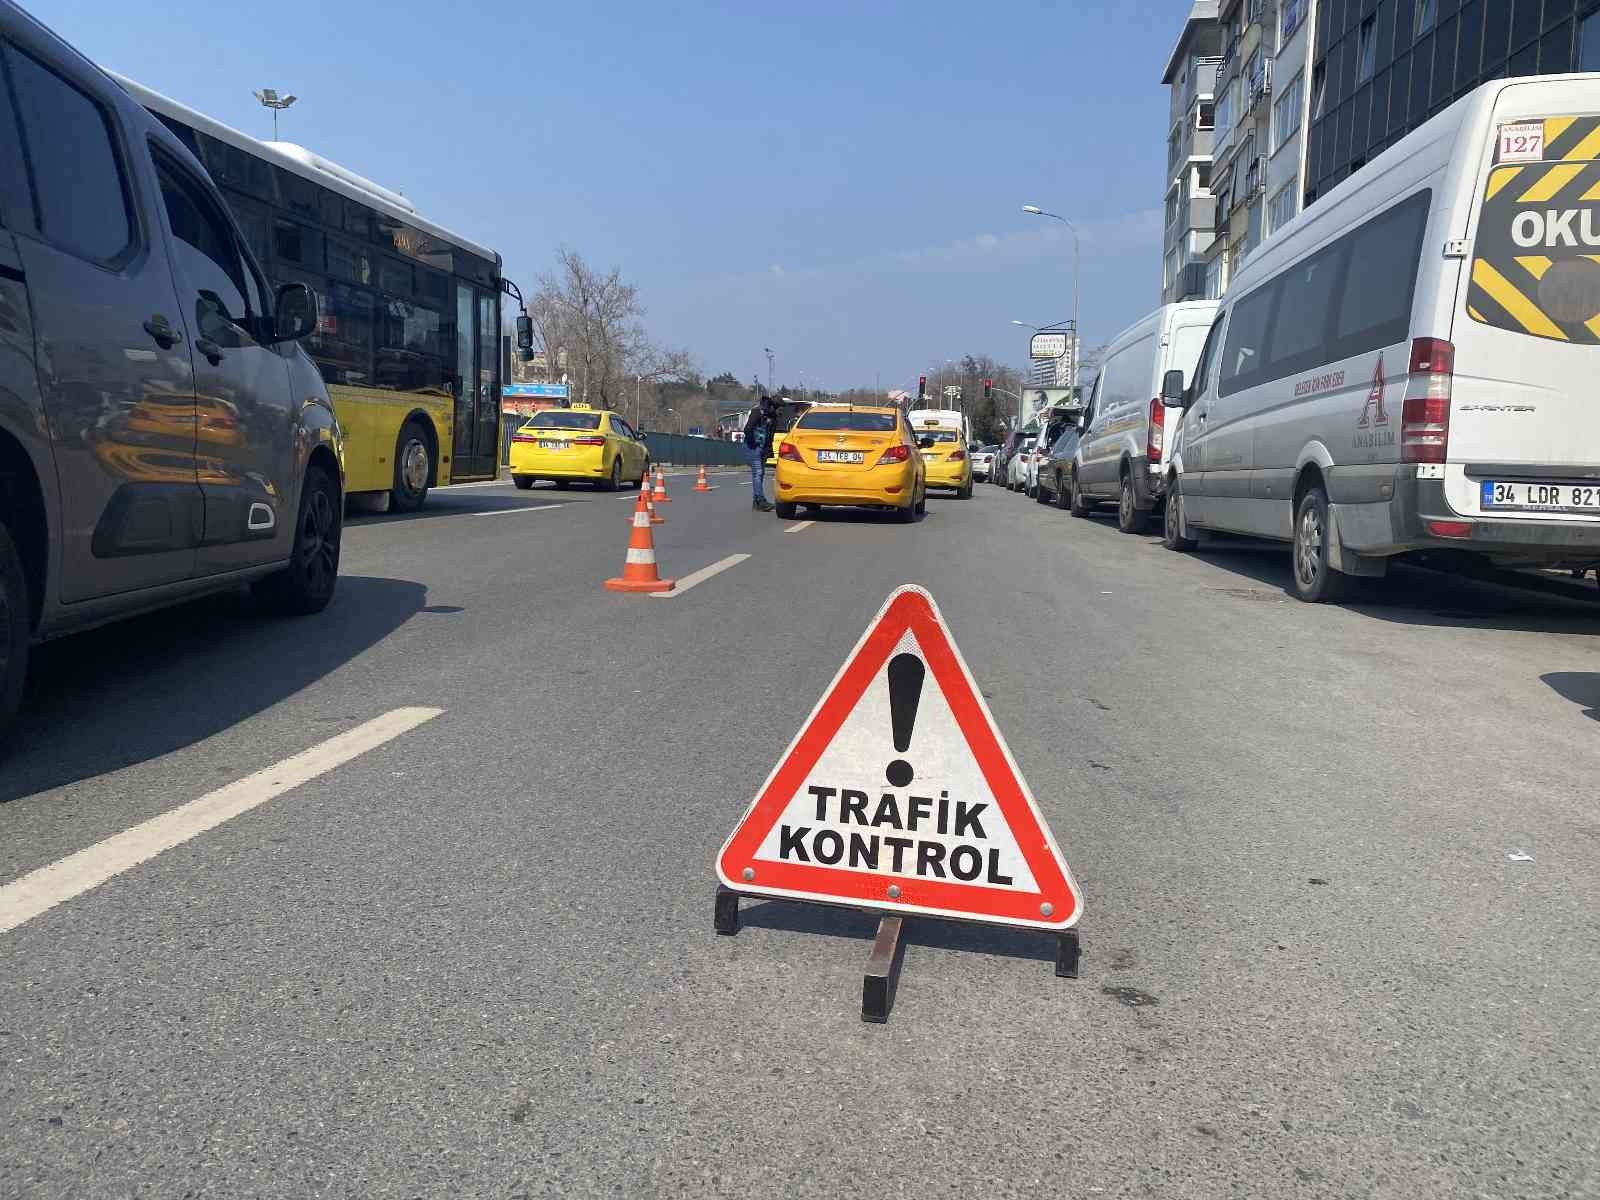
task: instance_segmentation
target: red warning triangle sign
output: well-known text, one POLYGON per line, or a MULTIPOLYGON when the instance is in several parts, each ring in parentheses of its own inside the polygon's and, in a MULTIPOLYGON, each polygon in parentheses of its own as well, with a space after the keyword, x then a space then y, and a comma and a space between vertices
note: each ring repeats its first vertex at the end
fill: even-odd
POLYGON ((1077 923, 1083 900, 1061 853, 929 593, 917 586, 897 588, 878 613, 720 851, 716 869, 722 882, 734 891, 1058 930, 1077 923))

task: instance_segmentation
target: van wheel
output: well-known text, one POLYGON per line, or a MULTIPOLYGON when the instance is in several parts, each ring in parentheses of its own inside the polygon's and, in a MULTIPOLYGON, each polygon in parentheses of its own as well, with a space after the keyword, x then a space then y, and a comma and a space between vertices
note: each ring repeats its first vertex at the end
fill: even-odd
POLYGON ((20 706, 27 671, 31 637, 31 625, 27 583, 22 562, 5 524, 0 522, 0 735, 9 724, 20 706))
POLYGON ((286 568, 258 582, 253 589, 259 600, 277 611, 291 615, 308 615, 324 610, 333 597, 337 581, 342 527, 337 485, 326 470, 317 464, 308 468, 303 487, 290 562, 286 568))
POLYGON ((1073 516, 1080 518, 1087 518, 1091 515, 1092 507, 1088 502, 1081 489, 1075 468, 1070 479, 1071 496, 1069 506, 1069 510, 1073 516))
POLYGON ((1198 539, 1186 533, 1183 508, 1183 501, 1178 481, 1175 477, 1169 489, 1165 507, 1163 526, 1163 544, 1171 551, 1193 551, 1198 545, 1198 539))
POLYGON ((532 476, 526 476, 518 475, 513 477, 513 482, 516 488, 520 490, 528 490, 532 487, 534 480, 532 476))
POLYGON ((1328 559, 1331 533, 1327 496, 1320 486, 1312 486, 1302 497, 1296 513, 1292 547, 1293 577, 1293 591, 1300 600, 1312 603, 1325 603, 1337 601, 1347 591, 1348 577, 1330 567, 1328 559))
POLYGON ((394 476, 390 507, 390 512, 412 512, 421 508, 427 495, 431 473, 431 460, 428 437, 422 423, 412 418, 404 424, 397 440, 394 463, 394 476))
POLYGON ((1147 531, 1149 523, 1149 514, 1138 509, 1131 474, 1125 471, 1122 477, 1118 509, 1118 527, 1122 532, 1130 534, 1140 534, 1147 531))

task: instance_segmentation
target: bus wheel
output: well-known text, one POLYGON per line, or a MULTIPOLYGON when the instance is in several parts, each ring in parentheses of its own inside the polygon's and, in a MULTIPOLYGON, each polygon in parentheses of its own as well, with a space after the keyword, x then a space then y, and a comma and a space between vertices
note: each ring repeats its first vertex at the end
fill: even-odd
POLYGON ((29 598, 22 562, 3 519, 0 519, 0 737, 19 707, 27 670, 30 646, 29 598))
POLYGON ((394 463, 394 483, 391 493, 391 512, 412 512, 421 508, 427 496, 431 471, 431 460, 428 436, 421 422, 414 419, 406 421, 398 437, 394 463))

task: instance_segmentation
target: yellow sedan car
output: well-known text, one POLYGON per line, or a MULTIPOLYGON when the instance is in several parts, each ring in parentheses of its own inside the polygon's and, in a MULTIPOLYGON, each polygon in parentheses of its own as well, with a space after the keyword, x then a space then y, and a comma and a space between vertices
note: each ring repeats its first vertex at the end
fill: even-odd
POLYGON ((973 491, 973 478, 970 457, 957 429, 941 427, 919 429, 920 441, 926 443, 930 438, 933 444, 922 451, 927 467, 927 486, 954 489, 960 498, 971 498, 973 491))
POLYGON ((550 409, 536 413, 513 434, 510 449, 510 467, 514 485, 527 490, 538 479, 553 480, 559 489, 575 481, 589 482, 604 490, 617 490, 624 482, 641 483, 650 471, 649 453, 642 439, 618 414, 575 404, 570 408, 550 409))
POLYGON ((904 523, 914 521, 926 511, 926 470, 916 439, 903 414, 896 408, 817 404, 798 417, 778 449, 776 464, 776 513, 781 519, 792 519, 800 506, 870 506, 892 509, 904 523))

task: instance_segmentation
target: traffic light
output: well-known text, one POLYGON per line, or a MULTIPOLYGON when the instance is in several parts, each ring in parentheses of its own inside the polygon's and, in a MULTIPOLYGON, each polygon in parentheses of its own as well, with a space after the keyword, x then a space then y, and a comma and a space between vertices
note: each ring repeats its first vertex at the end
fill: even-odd
POLYGON ((991 378, 983 380, 983 396, 986 401, 993 399, 993 387, 991 378))
POLYGON ((926 391, 927 379, 925 375, 919 376, 917 397, 919 401, 925 400, 926 396, 926 391))

